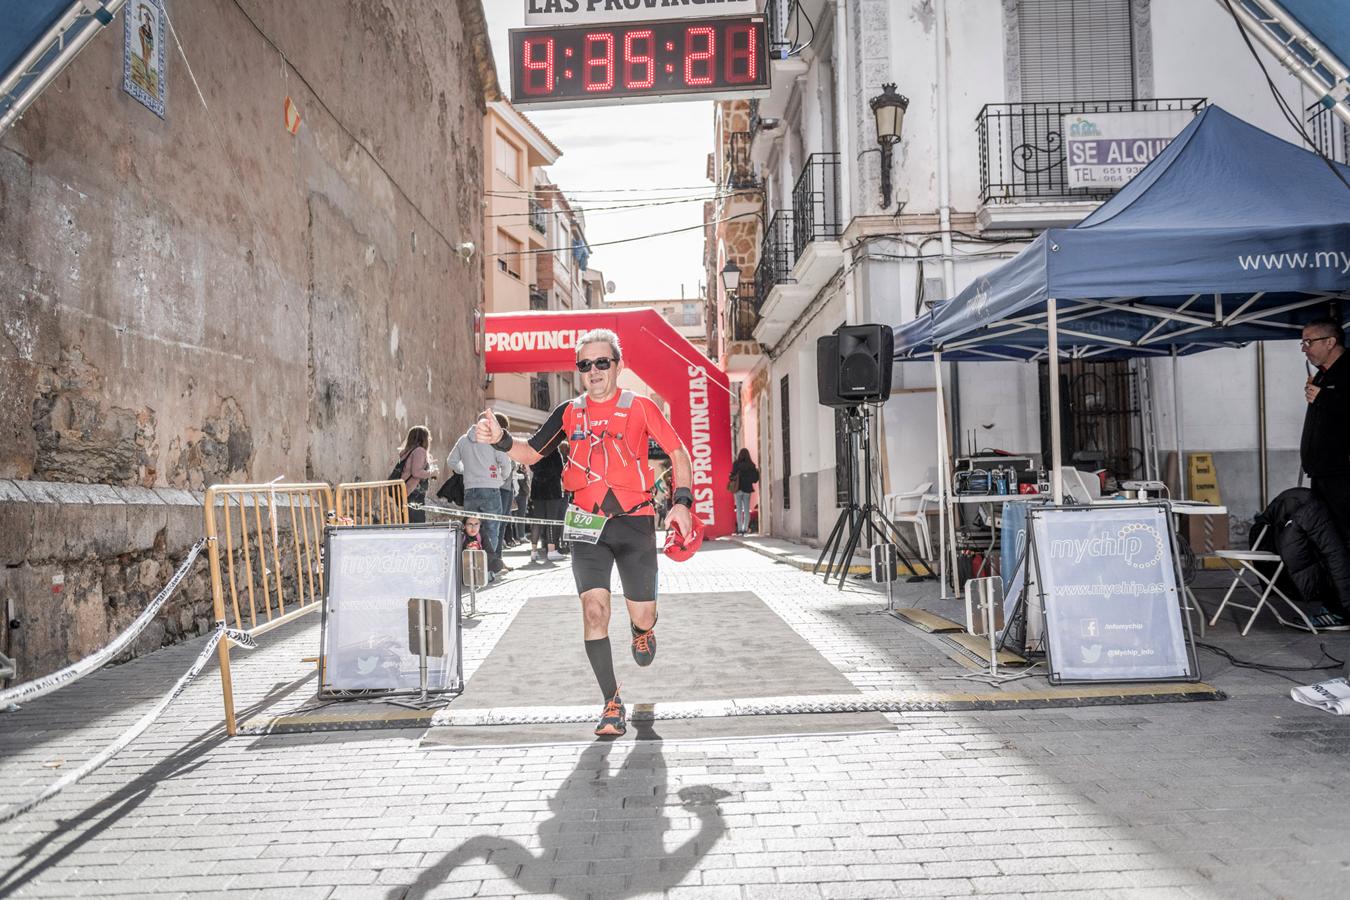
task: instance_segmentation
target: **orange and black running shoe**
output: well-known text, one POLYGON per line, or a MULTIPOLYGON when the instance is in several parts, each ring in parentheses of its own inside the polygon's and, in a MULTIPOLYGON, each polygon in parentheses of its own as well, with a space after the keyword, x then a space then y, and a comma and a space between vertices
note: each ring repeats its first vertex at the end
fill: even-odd
POLYGON ((620 696, 617 692, 606 704, 594 733, 599 736, 621 736, 626 733, 627 721, 626 709, 620 696))
POLYGON ((631 653, 638 666, 643 667, 651 665, 654 660, 657 649, 657 644, 654 631, 655 621, 651 629, 644 631, 640 631, 633 626, 632 630, 631 653))

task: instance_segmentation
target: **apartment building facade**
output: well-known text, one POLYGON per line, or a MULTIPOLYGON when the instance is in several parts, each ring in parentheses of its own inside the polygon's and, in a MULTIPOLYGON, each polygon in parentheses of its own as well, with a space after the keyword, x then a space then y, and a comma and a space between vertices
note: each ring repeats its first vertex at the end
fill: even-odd
MULTIPOLYGON (((551 182, 545 169, 563 154, 531 120, 506 100, 490 103, 484 126, 486 151, 485 234, 491 245, 486 258, 486 311, 492 313, 579 309, 587 307, 597 288, 586 279, 589 249, 586 243, 584 213, 574 208, 560 188, 551 182)), ((493 375, 486 388, 488 404, 511 419, 514 428, 522 431, 541 425, 554 405, 575 395, 574 376, 564 373, 503 373, 493 375)))
MULTIPOLYGON (((772 94, 759 100, 716 103, 710 171, 722 198, 707 210, 705 261, 718 340, 709 349, 739 385, 738 445, 748 446, 763 471, 760 500, 770 532, 814 544, 824 540, 850 487, 839 461, 850 452, 837 412, 818 403, 816 343, 844 323, 876 322, 898 328, 934 301, 949 298, 1015 254, 1041 230, 1077 223, 1117 190, 1075 188, 1066 172, 1061 124, 1067 116, 1114 111, 1176 111, 1181 120, 1212 103, 1290 141, 1302 140, 1277 109, 1272 89, 1301 111, 1314 99, 1269 56, 1263 58, 1275 84, 1269 85, 1220 2, 1154 3, 1147 0, 769 0, 772 94), (889 85, 910 102, 883 182, 883 154, 870 104, 889 85)), ((1260 401, 1265 401, 1274 492, 1296 482, 1302 360, 1294 343, 1203 353, 1176 366, 1180 415, 1162 402, 1153 437, 1164 456, 1177 448, 1214 452, 1228 506, 1248 520, 1261 503, 1255 449, 1260 401)), ((1039 455, 1046 439, 1042 376, 1034 364, 993 362, 944 367, 948 423, 957 455, 987 448, 1039 455)), ((1140 363, 1072 367, 1068 375, 1078 432, 1066 436, 1080 464, 1138 476, 1142 425, 1131 398, 1140 363)), ((878 490, 900 492, 936 480, 935 375, 931 364, 899 364, 894 373, 891 398, 877 416, 878 490)), ((1147 363, 1155 397, 1173 397, 1172 364, 1147 363)))

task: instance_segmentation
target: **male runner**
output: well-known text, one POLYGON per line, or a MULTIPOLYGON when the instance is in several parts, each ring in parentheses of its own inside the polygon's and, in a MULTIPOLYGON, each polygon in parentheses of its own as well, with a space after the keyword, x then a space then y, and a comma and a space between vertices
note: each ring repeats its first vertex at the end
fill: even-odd
POLYGON ((653 438, 671 458, 674 486, 673 504, 664 526, 691 533, 692 473, 690 455, 668 421, 650 399, 617 389, 618 378, 624 369, 619 339, 612 331, 597 328, 577 339, 577 369, 583 376, 586 394, 556 407, 544 425, 525 443, 517 443, 499 427, 490 408, 481 415, 476 428, 476 441, 491 444, 525 465, 533 465, 567 439, 571 450, 563 476, 563 487, 573 493, 573 506, 604 521, 596 543, 572 539, 572 568, 582 606, 586 653, 606 702, 595 734, 622 735, 626 730, 626 709, 618 693, 608 633, 611 610, 610 580, 612 568, 617 564, 631 622, 633 657, 639 666, 651 665, 656 652, 657 551, 655 542, 654 475, 648 461, 648 437, 653 438))

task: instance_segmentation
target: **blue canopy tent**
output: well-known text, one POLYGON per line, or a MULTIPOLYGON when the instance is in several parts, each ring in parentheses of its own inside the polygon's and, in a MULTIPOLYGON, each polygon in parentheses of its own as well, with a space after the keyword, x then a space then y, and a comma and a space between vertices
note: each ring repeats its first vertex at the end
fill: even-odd
MULTIPOLYGON (((1075 227, 1045 231, 1020 254, 898 333, 896 359, 927 358, 936 347, 946 352, 983 348, 987 358, 1032 359, 1046 356, 1051 300, 1056 301, 1060 354, 1086 358, 1114 358, 1181 353, 1297 336, 1302 323, 1329 310, 1328 302, 1350 297, 1350 191, 1319 157, 1211 106, 1198 115, 1177 138, 1121 191, 1075 227)), ((1350 166, 1335 167, 1350 182, 1350 166)))
MULTIPOLYGON (((1075 227, 1046 230, 1021 253, 896 333, 896 360, 1048 360, 1050 367, 1052 452, 1056 503, 1062 499, 1062 463, 1059 436, 1058 370, 1060 357, 1101 359, 1183 355, 1213 348, 1243 346, 1253 341, 1298 339, 1303 323, 1328 313, 1346 318, 1337 301, 1350 298, 1350 190, 1323 159, 1212 106, 1200 113, 1163 152, 1111 199, 1075 227)), ((939 434, 940 457, 946 459, 945 434, 939 434)), ((1341 176, 1350 182, 1350 167, 1336 166, 1341 176)))

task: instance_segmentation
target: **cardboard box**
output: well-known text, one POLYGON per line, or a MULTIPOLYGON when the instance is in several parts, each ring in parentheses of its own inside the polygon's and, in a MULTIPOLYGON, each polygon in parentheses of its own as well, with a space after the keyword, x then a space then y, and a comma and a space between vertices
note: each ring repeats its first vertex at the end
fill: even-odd
POLYGON ((1195 556, 1203 556, 1211 554, 1218 550, 1230 548, 1229 529, 1229 517, 1224 514, 1211 516, 1189 515, 1177 517, 1182 520, 1183 532, 1195 556))

